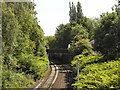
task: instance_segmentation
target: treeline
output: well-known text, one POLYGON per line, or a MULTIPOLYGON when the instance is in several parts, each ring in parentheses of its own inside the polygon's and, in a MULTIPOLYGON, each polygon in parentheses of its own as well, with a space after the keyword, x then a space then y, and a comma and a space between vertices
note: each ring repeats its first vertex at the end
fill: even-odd
POLYGON ((25 88, 32 84, 35 80, 39 79, 45 74, 49 67, 49 62, 46 51, 45 45, 44 34, 42 29, 38 24, 36 16, 37 12, 35 10, 34 12, 35 4, 31 2, 3 2, 2 5, 2 47, 3 51, 2 56, 2 88, 25 88))
POLYGON ((60 48, 64 49, 68 49, 70 54, 70 58, 65 59, 65 55, 59 55, 59 57, 62 57, 63 61, 67 61, 70 63, 71 61, 71 65, 73 69, 73 73, 75 77, 75 84, 73 84, 74 88, 77 89, 81 89, 86 88, 84 89, 96 88, 103 89, 107 88, 107 89, 111 88, 115 88, 116 89, 120 88, 120 71, 119 69, 120 59, 120 17, 118 14, 118 10, 116 5, 115 9, 116 10, 111 13, 104 13, 100 15, 100 18, 91 19, 84 16, 80 2, 78 2, 76 6, 75 6, 73 2, 71 3, 73 4, 69 3, 70 9, 69 14, 70 18, 70 22, 64 25, 65 24, 60 24, 56 29, 56 31, 55 36, 50 36, 45 38, 48 40, 47 44, 49 49, 50 48, 55 48, 59 49, 60 48), (77 81, 77 61, 78 63, 77 57, 79 57, 80 67, 79 81, 77 81))
MULTIPOLYGON (((64 25, 65 24, 60 24, 56 29, 56 31, 55 36, 50 36, 45 38, 48 40, 47 45, 48 45, 47 48, 54 49, 52 48, 57 49, 68 49, 68 45, 70 44, 69 52, 70 52, 72 58, 77 54, 78 54, 83 51, 82 50, 87 48, 90 51, 88 52, 93 52, 91 51, 92 47, 91 44, 88 42, 91 40, 93 40, 93 35, 94 25, 96 24, 95 21, 95 20, 90 19, 83 15, 80 2, 78 2, 77 5, 77 11, 75 6, 72 2, 72 6, 71 3, 69 3, 70 7, 69 16, 70 14, 70 23, 68 23, 64 25)), ((59 54, 61 55, 55 54, 55 56, 59 55, 58 56, 57 60, 60 57, 60 61, 61 60, 68 62, 70 62, 70 60, 64 60, 64 58, 61 58, 65 56, 65 54, 59 54)))

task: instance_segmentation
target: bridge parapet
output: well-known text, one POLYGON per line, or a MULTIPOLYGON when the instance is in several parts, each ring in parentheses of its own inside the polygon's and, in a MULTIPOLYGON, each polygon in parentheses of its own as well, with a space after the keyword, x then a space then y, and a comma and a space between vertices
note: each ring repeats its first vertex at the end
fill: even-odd
POLYGON ((67 49, 47 49, 47 53, 69 53, 67 49))

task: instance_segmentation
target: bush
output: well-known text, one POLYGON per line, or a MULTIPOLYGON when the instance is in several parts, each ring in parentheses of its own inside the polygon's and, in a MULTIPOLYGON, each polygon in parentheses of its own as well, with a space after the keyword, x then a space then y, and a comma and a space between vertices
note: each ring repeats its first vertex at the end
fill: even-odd
POLYGON ((49 64, 48 59, 44 58, 41 58, 37 57, 35 62, 31 64, 33 65, 31 67, 33 68, 31 68, 34 73, 34 78, 37 79, 41 79, 39 78, 43 77, 44 73, 45 74, 49 67, 49 64))
POLYGON ((74 73, 76 73, 77 65, 76 67, 77 63, 78 60, 76 59, 79 58, 80 65, 79 63, 79 65, 81 71, 84 67, 85 69, 85 65, 86 66, 93 63, 101 62, 103 58, 104 57, 100 54, 96 54, 95 56, 95 52, 92 56, 92 54, 89 54, 89 53, 85 48, 82 53, 82 54, 75 56, 72 62, 72 65, 74 73))
POLYGON ((21 70, 27 74, 31 74, 34 75, 34 79, 40 79, 45 73, 48 69, 49 67, 49 62, 48 58, 37 57, 30 55, 26 55, 24 58, 23 56, 19 62, 19 65, 18 70, 21 71, 21 70))
POLYGON ((17 65, 17 70, 13 70, 11 67, 9 70, 7 65, 3 65, 2 76, 3 76, 2 79, 2 87, 5 88, 26 88, 26 87, 31 85, 36 79, 40 79, 45 74, 49 67, 49 60, 46 58, 38 57, 31 55, 22 55, 21 60, 20 59, 17 65))
POLYGON ((3 69, 2 72, 3 73, 2 76, 2 87, 5 88, 26 88, 26 86, 28 86, 32 84, 33 84, 34 80, 32 75, 27 74, 26 76, 25 73, 16 73, 11 70, 7 70, 3 69))
MULTIPOLYGON (((118 67, 119 69, 120 59, 116 60, 109 60, 105 62, 105 61, 103 62, 104 57, 102 55, 98 54, 94 55, 96 56, 90 55, 86 56, 83 54, 76 56, 72 62, 73 70, 74 68, 74 72, 75 74, 77 70, 76 65, 77 62, 76 57, 79 57, 80 64, 79 68, 80 66, 80 71, 79 78, 80 80, 74 84, 72 85, 76 88, 78 89, 87 88, 85 89, 97 88, 102 89, 113 88, 117 89, 120 88, 120 69, 119 71, 118 67)), ((77 80, 77 77, 74 79, 77 80)))

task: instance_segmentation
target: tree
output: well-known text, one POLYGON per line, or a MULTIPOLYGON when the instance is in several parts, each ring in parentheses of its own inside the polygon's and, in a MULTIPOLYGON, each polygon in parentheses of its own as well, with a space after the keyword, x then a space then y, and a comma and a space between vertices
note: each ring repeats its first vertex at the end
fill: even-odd
POLYGON ((77 21, 77 17, 76 8, 73 2, 72 3, 72 7, 71 4, 69 1, 70 12, 69 10, 70 22, 71 24, 73 21, 77 21))
POLYGON ((44 34, 42 29, 38 24, 36 16, 35 17, 36 13, 34 10, 34 4, 30 2, 21 2, 23 3, 15 2, 3 2, 2 5, 2 46, 3 50, 2 55, 2 75, 3 73, 2 86, 4 88, 21 88, 19 87, 25 88, 29 85, 33 83, 34 80, 39 79, 44 75, 49 67, 49 61, 46 54, 45 42, 44 38, 44 34))
POLYGON ((83 27, 87 29, 87 31, 89 34, 88 38, 91 40, 93 39, 94 33, 95 24, 95 20, 94 19, 86 18, 88 17, 84 17, 81 19, 81 23, 83 27))
POLYGON ((99 51, 104 54, 109 54, 110 52, 112 56, 113 54, 112 58, 114 58, 118 52, 118 51, 120 47, 119 48, 120 39, 119 34, 120 36, 120 29, 119 25, 120 27, 119 17, 118 17, 116 12, 112 13, 108 13, 101 15, 101 18, 99 22, 100 22, 96 29, 95 34, 95 38, 94 36, 95 42, 95 48, 98 52, 99 51))
POLYGON ((69 50, 73 58, 76 54, 77 55, 81 54, 84 49, 87 49, 89 53, 92 53, 92 47, 90 43, 89 42, 88 35, 89 35, 85 28, 81 27, 83 26, 77 25, 74 27, 73 28, 73 32, 78 31, 74 34, 73 35, 74 37, 70 44, 70 46, 69 50))
POLYGON ((3 52, 3 56, 5 59, 5 60, 3 59, 5 64, 7 65, 10 70, 11 66, 12 68, 16 66, 16 62, 17 62, 15 58, 13 57, 15 50, 15 49, 18 45, 17 42, 17 38, 18 34, 20 31, 20 25, 18 23, 17 19, 15 18, 15 14, 13 13, 11 8, 10 7, 6 7, 8 6, 4 3, 3 4, 3 8, 5 9, 2 9, 2 16, 3 14, 2 19, 2 39, 3 43, 2 44, 3 52), (14 58, 14 62, 13 60, 14 58))
POLYGON ((83 15, 82 8, 80 2, 77 2, 77 23, 80 24, 81 24, 81 20, 83 19, 83 15))
POLYGON ((67 24, 65 25, 62 24, 57 27, 57 31, 55 35, 56 40, 56 44, 57 48, 67 48, 69 43, 70 43, 71 39, 70 35, 71 31, 71 27, 70 24, 67 24))
POLYGON ((56 42, 55 36, 49 36, 45 37, 46 42, 45 40, 47 49, 51 49, 55 48, 56 44, 55 46, 55 40, 56 42))
POLYGON ((77 6, 76 7, 72 1, 72 7, 70 2, 69 1, 70 12, 69 10, 70 22, 70 23, 74 22, 74 21, 78 23, 79 24, 81 24, 82 18, 83 20, 83 15, 82 8, 80 2, 77 2, 77 6), (77 11, 76 9, 77 7, 77 11))

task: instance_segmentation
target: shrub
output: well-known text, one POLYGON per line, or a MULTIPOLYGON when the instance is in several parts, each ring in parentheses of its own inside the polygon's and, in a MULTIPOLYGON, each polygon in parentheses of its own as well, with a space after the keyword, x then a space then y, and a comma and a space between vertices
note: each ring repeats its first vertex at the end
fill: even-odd
MULTIPOLYGON (((115 60, 111 60, 105 61, 103 62, 104 57, 102 55, 98 54, 97 54, 93 56, 94 55, 88 55, 86 56, 83 54, 76 56, 72 62, 73 70, 74 68, 74 72, 75 74, 77 70, 76 65, 77 61, 76 58, 79 57, 80 65, 79 63, 80 67, 79 65, 80 68, 79 81, 76 81, 76 83, 72 85, 77 89, 84 89, 82 88, 91 89, 95 88, 104 89, 114 88, 116 89, 120 88, 120 71, 119 69, 120 59, 115 60)), ((77 77, 74 79, 77 80, 77 77)))
POLYGON ((25 88, 25 87, 30 85, 33 84, 34 80, 32 75, 27 74, 27 75, 24 73, 16 73, 11 70, 4 70, 3 68, 2 73, 3 73, 2 76, 2 87, 5 88, 9 88, 7 89, 12 88, 25 88))
POLYGON ((25 72, 26 74, 30 74, 34 75, 34 79, 40 79, 45 73, 48 69, 49 67, 49 62, 48 58, 37 57, 30 55, 26 55, 24 58, 23 56, 19 62, 19 65, 18 70, 20 71, 21 70, 25 72))
POLYGON ((79 63, 79 65, 81 71, 84 67, 85 69, 85 65, 86 66, 93 63, 101 62, 103 58, 104 57, 100 54, 95 54, 97 55, 93 54, 95 55, 89 54, 89 53, 85 48, 82 53, 82 54, 75 56, 72 62, 72 65, 74 73, 76 73, 77 65, 76 67, 77 63, 77 60, 78 62, 77 57, 79 58, 80 65, 79 63))

